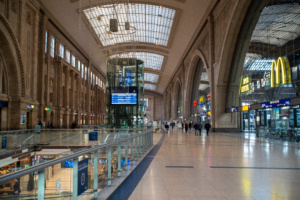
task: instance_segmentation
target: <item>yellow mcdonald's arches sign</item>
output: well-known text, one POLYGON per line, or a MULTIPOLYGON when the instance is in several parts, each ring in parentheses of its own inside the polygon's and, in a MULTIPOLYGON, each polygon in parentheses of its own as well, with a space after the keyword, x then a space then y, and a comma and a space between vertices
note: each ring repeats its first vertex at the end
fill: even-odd
POLYGON ((204 101, 204 96, 201 96, 199 100, 199 103, 203 103, 204 101))
POLYGON ((277 61, 275 60, 272 61, 271 70, 271 77, 270 84, 272 88, 275 87, 275 82, 277 86, 278 85, 281 83, 280 76, 280 72, 281 70, 282 84, 291 84, 291 78, 290 65, 288 59, 285 57, 279 57, 277 61), (273 71, 276 71, 276 77, 275 74, 274 74, 275 72, 273 71))

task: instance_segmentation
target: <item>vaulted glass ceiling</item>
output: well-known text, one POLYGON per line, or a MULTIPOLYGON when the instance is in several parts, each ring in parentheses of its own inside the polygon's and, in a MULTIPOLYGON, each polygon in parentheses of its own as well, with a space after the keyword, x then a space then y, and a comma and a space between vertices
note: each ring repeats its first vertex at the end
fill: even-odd
POLYGON ((152 90, 156 90, 156 85, 150 84, 144 84, 144 89, 152 90))
POLYGON ((134 42, 149 43, 158 45, 167 46, 171 29, 176 11, 172 9, 161 6, 136 3, 121 3, 117 4, 110 4, 93 7, 83 10, 84 13, 90 24, 99 38, 103 46, 107 46, 122 43, 129 43, 134 42), (110 32, 110 19, 118 19, 118 32, 110 32), (129 22, 130 26, 130 30, 125 30, 125 22, 129 22))
POLYGON ((159 78, 159 75, 150 73, 144 73, 144 80, 147 81, 157 83, 159 78))
POLYGON ((288 42, 300 36, 300 5, 288 4, 281 4, 279 5, 273 5, 265 8, 262 13, 259 19, 252 36, 251 42, 258 42, 271 44, 279 46, 282 46, 288 42))
POLYGON ((111 56, 111 58, 117 58, 115 57, 124 58, 136 58, 144 61, 144 66, 145 68, 149 68, 159 70, 161 70, 162 65, 164 57, 164 56, 152 53, 142 52, 127 52, 129 53, 116 54, 111 56))

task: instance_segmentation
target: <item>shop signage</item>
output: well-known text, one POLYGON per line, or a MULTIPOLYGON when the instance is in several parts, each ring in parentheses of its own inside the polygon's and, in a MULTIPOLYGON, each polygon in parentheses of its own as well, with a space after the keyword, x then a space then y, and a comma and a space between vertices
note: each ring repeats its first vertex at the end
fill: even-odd
POLYGON ((238 107, 232 107, 234 108, 230 108, 230 112, 238 112, 238 107))
POLYGON ((248 77, 243 77, 242 75, 241 79, 240 88, 240 93, 244 93, 250 91, 251 87, 250 81, 250 77, 246 76, 248 77))
POLYGON ((85 159, 79 162, 78 163, 78 192, 77 196, 81 195, 82 193, 88 189, 88 159, 85 159))
MULTIPOLYGON (((271 71, 267 72, 265 72, 263 77, 261 80, 257 80, 250 83, 251 82, 250 77, 241 77, 240 87, 239 94, 244 93, 250 91, 254 92, 254 89, 258 89, 262 88, 266 86, 270 86, 271 88, 276 87, 280 84, 291 84, 292 77, 291 74, 291 70, 289 62, 287 58, 285 57, 279 57, 277 61, 276 60, 272 60, 271 71)), ((296 67, 297 68, 292 68, 293 76, 293 80, 297 80, 298 78, 298 68, 296 67)))
POLYGON ((272 88, 276 86, 274 85, 279 85, 280 83, 285 84, 291 84, 291 76, 290 65, 288 59, 285 57, 279 57, 277 61, 275 60, 272 61, 271 70, 271 86, 272 88), (282 81, 280 78, 281 72, 282 74, 282 81), (276 75, 275 73, 274 71, 276 71, 276 75))
POLYGON ((51 109, 47 107, 46 106, 45 111, 49 111, 51 109))
POLYGON ((195 117, 197 117, 197 114, 195 114, 195 117))
POLYGON ((32 109, 34 109, 34 105, 27 105, 27 108, 32 109))
POLYGON ((205 97, 203 96, 201 96, 199 100, 199 103, 204 103, 205 101, 205 97))
POLYGON ((287 106, 291 105, 291 100, 289 99, 282 99, 284 100, 279 100, 267 102, 261 103, 261 107, 262 109, 265 108, 270 108, 283 106, 287 106))
POLYGON ((211 99, 210 95, 211 96, 212 95, 208 94, 207 95, 208 101, 212 100, 211 99))
POLYGON ((249 110, 249 106, 247 104, 246 106, 242 106, 242 111, 248 111, 249 110))
POLYGON ((211 115, 211 111, 208 111, 207 114, 210 115, 211 115))
POLYGON ((193 103, 194 108, 198 107, 197 106, 197 100, 194 100, 193 103))

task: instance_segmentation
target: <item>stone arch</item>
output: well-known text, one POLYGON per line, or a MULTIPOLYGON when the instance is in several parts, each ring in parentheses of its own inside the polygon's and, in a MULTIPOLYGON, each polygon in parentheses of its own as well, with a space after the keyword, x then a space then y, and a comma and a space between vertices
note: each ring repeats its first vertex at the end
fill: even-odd
MULTIPOLYGON (((173 99, 172 103, 173 101, 172 109, 173 113, 172 117, 173 119, 177 119, 178 115, 177 108, 178 108, 179 96, 180 91, 181 93, 181 97, 183 97, 182 82, 180 78, 178 76, 175 81, 174 88, 173 87, 173 91, 172 95, 173 93, 172 101, 173 99)), ((181 102, 183 102, 182 99, 181 102)))
POLYGON ((166 120, 169 120, 171 117, 171 92, 168 88, 166 96, 166 105, 165 110, 166 114, 165 117, 166 115, 166 120))
POLYGON ((0 45, 2 54, 4 61, 4 66, 6 67, 8 87, 9 88, 8 93, 9 96, 20 97, 25 97, 25 91, 24 74, 23 65, 22 61, 20 48, 17 40, 12 30, 9 25, 5 19, 1 14, 0 16, 0 45))
POLYGON ((194 76, 196 69, 197 66, 200 61, 202 62, 208 74, 208 77, 210 77, 210 75, 207 70, 209 67, 206 60, 207 60, 202 52, 198 49, 197 49, 193 51, 193 52, 191 61, 188 67, 188 71, 186 77, 187 82, 186 80, 184 87, 183 103, 184 109, 184 118, 188 118, 190 115, 190 109, 192 93, 193 84, 194 80, 194 76))

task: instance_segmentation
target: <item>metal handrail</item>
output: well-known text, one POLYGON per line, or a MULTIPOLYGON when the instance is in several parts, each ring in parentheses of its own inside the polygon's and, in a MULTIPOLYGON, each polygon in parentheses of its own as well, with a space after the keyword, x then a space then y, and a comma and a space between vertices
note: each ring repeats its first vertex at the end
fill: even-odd
POLYGON ((88 154, 96 151, 100 149, 124 142, 130 139, 136 138, 136 137, 147 134, 152 131, 151 129, 151 131, 147 131, 127 138, 106 144, 98 145, 95 147, 77 152, 75 153, 74 154, 48 161, 32 166, 28 168, 23 169, 4 175, 0 177, 0 184, 3 184, 9 181, 37 171, 40 171, 48 167, 64 162, 64 161, 73 159, 85 154, 88 154))

